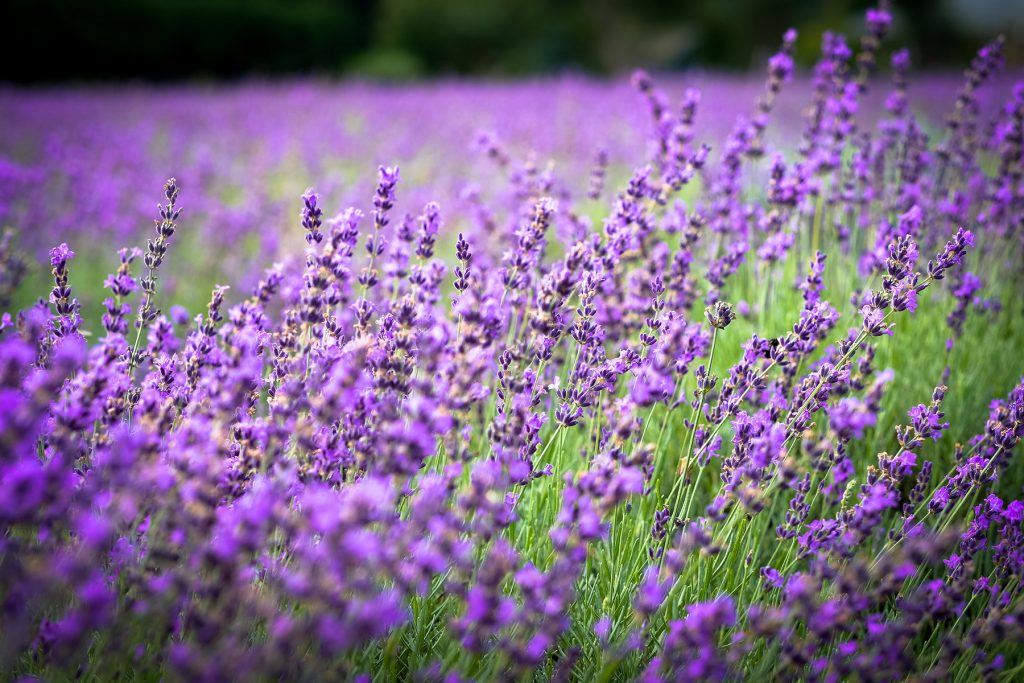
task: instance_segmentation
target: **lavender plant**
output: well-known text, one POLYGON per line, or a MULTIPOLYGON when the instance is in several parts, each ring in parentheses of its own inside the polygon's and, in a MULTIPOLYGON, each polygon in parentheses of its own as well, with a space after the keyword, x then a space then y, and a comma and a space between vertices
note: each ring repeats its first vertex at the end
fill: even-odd
MULTIPOLYGON (((877 112, 864 113, 891 16, 884 5, 869 11, 857 53, 841 35, 825 34, 799 145, 779 144, 771 126, 793 80, 793 30, 769 60, 766 84, 730 130, 705 138, 695 116, 710 98, 688 89, 676 106, 647 73, 632 78, 650 138, 642 159, 597 142, 564 174, 488 134, 476 146, 493 166, 453 203, 403 199, 416 176, 382 165, 367 203, 327 217, 332 192, 295 194, 289 229, 306 253, 267 269, 250 290, 217 286, 202 314, 172 304, 157 278, 187 262, 189 185, 167 180, 148 249, 121 249, 99 321, 82 314, 78 261, 67 243, 52 249, 50 297, 4 317, 0 327, 0 669, 4 680, 389 680, 1013 680, 1024 674, 1024 477, 1015 453, 1024 432, 1022 269, 1024 83, 988 121, 978 99, 1000 67, 1002 40, 983 47, 970 66, 944 129, 912 110, 908 52, 892 55, 892 89, 877 112)), ((26 270, 13 233, 0 243, 0 295, 10 301, 26 270)))

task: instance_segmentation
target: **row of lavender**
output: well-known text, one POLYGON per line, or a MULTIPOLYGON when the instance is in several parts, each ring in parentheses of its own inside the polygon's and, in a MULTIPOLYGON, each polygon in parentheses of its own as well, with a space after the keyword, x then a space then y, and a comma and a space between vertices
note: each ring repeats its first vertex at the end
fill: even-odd
MULTIPOLYGON (((254 285, 261 265, 297 253, 301 239, 280 227, 291 224, 294 199, 314 178, 319 191, 336 206, 358 205, 374 190, 367 170, 383 159, 401 159, 406 182, 400 202, 410 210, 436 200, 460 229, 469 232, 480 228, 479 203, 484 202, 501 216, 513 206, 504 186, 480 181, 489 173, 479 132, 496 131, 509 150, 531 150, 532 156, 518 155, 515 172, 524 173, 530 161, 543 173, 552 161, 556 164, 551 193, 562 200, 586 197, 588 172, 599 149, 605 151, 616 180, 641 162, 648 122, 628 84, 567 77, 526 83, 440 82, 403 87, 315 82, 251 83, 214 88, 190 87, 30 90, 0 89, 0 226, 33 227, 21 238, 21 246, 40 260, 51 246, 69 240, 88 261, 110 265, 110 250, 89 249, 91 243, 137 244, 152 213, 152 201, 138 187, 159 187, 170 170, 189 190, 188 245, 200 245, 203 252, 165 275, 164 294, 202 297, 188 286, 191 279, 209 280, 209 271, 247 289, 254 285)), ((694 74, 666 79, 665 88, 676 99, 690 86, 700 91, 705 102, 694 115, 703 140, 724 140, 735 117, 748 113, 749 101, 761 84, 751 77, 694 74)), ((779 103, 770 135, 774 145, 795 147, 811 83, 802 77, 789 86, 790 96, 779 103)), ((909 99, 931 127, 959 87, 956 76, 940 74, 917 79, 909 99)), ((883 109, 883 92, 879 89, 864 94, 862 122, 872 126, 883 109)), ((987 117, 1000 107, 1003 85, 978 92, 980 111, 987 117)))
MULTIPOLYGON (((893 55, 893 87, 878 111, 859 116, 890 15, 873 9, 855 51, 841 36, 826 34, 799 140, 777 154, 768 124, 792 71, 793 32, 787 33, 752 112, 719 138, 706 138, 694 121, 703 100, 688 90, 675 107, 644 73, 633 78, 653 120, 648 160, 608 202, 608 153, 575 182, 588 196, 575 202, 552 170, 521 163, 495 137, 478 141, 508 185, 508 209, 475 200, 460 217, 429 201, 415 218, 395 211, 404 182, 397 168, 381 168, 369 216, 353 207, 327 219, 316 191, 301 196, 306 262, 267 270, 246 298, 218 286, 203 314, 161 313, 161 285, 189 223, 178 202, 190 192, 169 180, 146 251, 122 250, 120 267, 107 278, 102 329, 89 330, 69 281, 75 254, 65 243, 49 252, 55 282, 48 301, 4 318, 0 332, 0 524, 0 671, 18 675, 226 679, 596 679, 693 680, 782 675, 816 680, 1015 676, 1024 665, 1024 535, 1020 469, 1011 457, 1024 431, 1024 383, 993 400, 975 437, 949 446, 945 383, 966 382, 954 348, 971 333, 971 316, 1020 323, 1020 307, 1008 297, 1021 282, 1023 83, 989 119, 977 95, 1000 68, 1001 41, 983 48, 967 72, 944 128, 929 133, 908 108, 908 55, 893 55), (901 409, 890 452, 861 456, 897 379, 878 362, 887 345, 904 348, 913 373, 916 340, 889 336, 911 319, 923 319, 949 346, 931 401, 901 409), (436 253, 449 224, 466 224, 447 260, 436 253), (784 318, 781 335, 736 334, 784 318), (838 308, 826 299, 827 284, 852 299, 838 308)), ((993 378, 1020 370, 1000 363, 993 378)))

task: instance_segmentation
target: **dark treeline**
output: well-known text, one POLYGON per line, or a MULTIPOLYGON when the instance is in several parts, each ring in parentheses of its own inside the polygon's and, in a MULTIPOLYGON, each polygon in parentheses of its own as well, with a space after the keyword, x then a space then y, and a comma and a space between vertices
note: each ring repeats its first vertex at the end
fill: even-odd
MULTIPOLYGON (((0 4, 0 81, 34 82, 39 81, 212 78, 303 73, 402 78, 436 74, 518 75, 571 70, 610 74, 634 67, 679 68, 694 65, 745 70, 777 46, 780 34, 791 25, 803 31, 797 47, 797 63, 812 63, 823 27, 836 27, 852 35, 859 34, 865 2, 858 0, 532 0, 3 0, 0 4)), ((1024 0, 993 2, 905 0, 892 8, 896 19, 891 44, 910 46, 919 67, 963 65, 983 40, 1001 32, 1010 38, 1009 61, 1020 63, 1019 43, 1024 0)))

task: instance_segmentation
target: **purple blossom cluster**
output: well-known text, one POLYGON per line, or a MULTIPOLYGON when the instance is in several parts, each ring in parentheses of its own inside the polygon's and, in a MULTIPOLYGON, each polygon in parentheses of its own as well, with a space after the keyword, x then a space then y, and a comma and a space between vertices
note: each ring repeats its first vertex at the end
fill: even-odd
MULTIPOLYGON (((1001 312, 981 296, 1000 296, 978 273, 1019 284, 1024 233, 1024 84, 986 122, 978 97, 1000 66, 1001 40, 983 48, 971 65, 942 135, 930 135, 907 103, 909 57, 897 51, 883 114, 861 118, 891 16, 885 4, 870 11, 857 49, 836 33, 824 35, 798 149, 778 148, 768 132, 793 76, 794 30, 769 60, 765 88, 721 137, 703 137, 696 116, 709 97, 688 89, 676 103, 644 72, 632 78, 651 137, 644 156, 614 192, 613 148, 591 149, 568 176, 488 134, 477 141, 504 199, 496 203, 470 188, 455 205, 404 198, 417 176, 385 165, 360 203, 331 216, 334 191, 295 193, 289 221, 306 242, 304 258, 274 265, 247 287, 216 286, 204 310, 163 309, 162 278, 187 256, 190 187, 167 180, 146 247, 119 250, 98 321, 84 319, 71 275, 80 262, 65 242, 48 252, 53 285, 48 298, 2 318, 0 343, 0 671, 10 677, 114 679, 129 676, 191 680, 733 680, 757 676, 818 681, 974 678, 1009 681, 1024 668, 1024 507, 1015 452, 1024 432, 1024 379, 993 400, 977 425, 949 405, 964 377, 961 354, 948 351, 929 401, 887 416, 900 375, 879 365, 892 349, 925 355, 921 340, 900 337, 904 323, 931 310, 951 343, 1001 312), (829 302, 829 292, 853 282, 850 304, 829 302), (954 445, 947 434, 977 431, 954 445)), ((6 304, 24 275, 13 236, 0 241, 0 303, 6 304)))

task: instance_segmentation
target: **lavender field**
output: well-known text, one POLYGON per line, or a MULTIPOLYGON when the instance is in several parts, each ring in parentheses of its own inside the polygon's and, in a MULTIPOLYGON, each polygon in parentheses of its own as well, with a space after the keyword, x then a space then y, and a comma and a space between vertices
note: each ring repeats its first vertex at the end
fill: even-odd
POLYGON ((861 38, 825 33, 813 72, 794 70, 792 30, 759 75, 635 73, 631 79, 442 80, 396 85, 306 79, 213 86, 0 87, 0 615, 0 680, 717 681, 1010 681, 1024 679, 1024 471, 1017 448, 1024 429, 1024 86, 1003 64, 1001 39, 982 47, 963 73, 915 73, 907 51, 879 57, 890 15, 871 9, 861 38))

